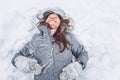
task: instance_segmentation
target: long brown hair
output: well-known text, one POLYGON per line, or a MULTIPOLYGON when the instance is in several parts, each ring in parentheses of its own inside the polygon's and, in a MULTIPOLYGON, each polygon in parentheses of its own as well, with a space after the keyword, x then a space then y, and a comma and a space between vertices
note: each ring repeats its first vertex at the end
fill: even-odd
POLYGON ((40 19, 37 15, 37 17, 39 20, 40 21, 36 24, 39 26, 40 25, 47 25, 49 28, 49 24, 44 22, 46 21, 46 20, 50 14, 56 14, 59 18, 61 22, 60 23, 59 28, 58 26, 57 30, 53 36, 55 40, 55 41, 59 46, 60 49, 59 52, 63 52, 65 49, 65 48, 69 49, 68 46, 68 45, 72 45, 71 44, 66 38, 66 34, 70 32, 67 31, 71 31, 73 28, 73 26, 69 24, 70 22, 70 20, 71 18, 64 19, 63 16, 58 13, 54 13, 56 12, 50 10, 46 10, 43 14, 43 17, 40 19), (63 47, 62 49, 62 45, 63 43, 63 47))

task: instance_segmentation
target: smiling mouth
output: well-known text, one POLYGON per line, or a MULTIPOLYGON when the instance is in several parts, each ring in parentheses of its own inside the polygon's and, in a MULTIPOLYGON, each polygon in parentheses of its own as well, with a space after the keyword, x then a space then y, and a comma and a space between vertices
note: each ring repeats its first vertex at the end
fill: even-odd
POLYGON ((55 22, 57 21, 52 20, 48 21, 51 22, 57 23, 55 22))

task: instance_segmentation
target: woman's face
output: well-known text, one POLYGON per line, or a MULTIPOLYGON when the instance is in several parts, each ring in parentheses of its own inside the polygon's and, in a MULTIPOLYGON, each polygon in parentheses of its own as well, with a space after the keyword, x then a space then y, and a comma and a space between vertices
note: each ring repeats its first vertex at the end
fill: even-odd
POLYGON ((60 20, 58 16, 55 14, 50 14, 46 20, 45 22, 49 24, 50 25, 50 29, 57 29, 58 28, 60 24, 60 20))

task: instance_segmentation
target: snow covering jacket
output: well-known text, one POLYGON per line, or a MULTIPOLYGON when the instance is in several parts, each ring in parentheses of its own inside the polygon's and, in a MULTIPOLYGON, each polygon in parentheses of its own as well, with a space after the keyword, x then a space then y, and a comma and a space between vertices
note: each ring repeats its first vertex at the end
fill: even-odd
POLYGON ((82 66, 83 71, 85 69, 89 58, 88 57, 88 53, 85 49, 83 45, 77 41, 74 34, 69 32, 66 36, 66 38, 69 42, 73 44, 73 45, 68 47, 70 47, 69 51, 68 49, 63 50, 65 51, 61 53, 59 51, 59 46, 55 42, 51 35, 50 29, 46 26, 40 26, 38 27, 37 27, 40 33, 38 33, 34 34, 34 35, 30 41, 26 43, 22 49, 17 53, 14 55, 11 61, 14 66, 16 67, 15 64, 15 59, 19 56, 23 56, 29 58, 35 59, 39 62, 37 63, 40 64, 43 68, 42 72, 41 73, 41 74, 36 75, 35 73, 34 76, 34 80, 60 80, 59 78, 59 74, 60 74, 62 69, 69 64, 72 63, 73 60, 78 61, 82 66))

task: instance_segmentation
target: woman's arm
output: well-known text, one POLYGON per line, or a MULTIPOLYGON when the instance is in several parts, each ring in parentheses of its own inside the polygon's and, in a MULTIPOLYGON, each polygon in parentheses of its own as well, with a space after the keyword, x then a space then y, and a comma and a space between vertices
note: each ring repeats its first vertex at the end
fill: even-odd
POLYGON ((20 51, 19 49, 19 53, 18 51, 12 58, 11 63, 14 64, 12 65, 16 67, 15 63, 16 63, 17 58, 20 56, 32 58, 34 58, 34 56, 33 52, 34 52, 32 48, 31 49, 32 45, 29 43, 31 42, 27 42, 23 47, 20 51))
POLYGON ((82 69, 85 69, 86 66, 89 58, 88 56, 88 52, 87 52, 82 44, 80 44, 74 34, 71 33, 71 37, 72 41, 71 41, 73 45, 72 46, 72 50, 71 50, 73 54, 75 57, 76 61, 77 61, 82 65, 82 69))
POLYGON ((38 63, 36 59, 35 58, 34 54, 34 50, 30 42, 29 42, 27 43, 26 43, 22 49, 17 53, 14 55, 11 61, 13 65, 14 66, 19 70, 23 72, 28 73, 40 74, 42 69, 42 66, 39 64, 38 63))

